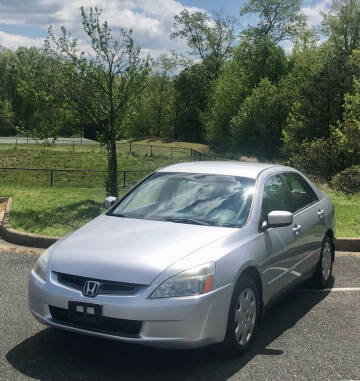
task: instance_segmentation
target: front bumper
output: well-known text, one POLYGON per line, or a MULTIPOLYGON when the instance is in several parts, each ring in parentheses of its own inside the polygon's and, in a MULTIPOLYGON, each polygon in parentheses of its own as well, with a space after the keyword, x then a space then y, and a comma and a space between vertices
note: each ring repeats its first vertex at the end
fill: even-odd
POLYGON ((147 290, 131 296, 109 295, 99 295, 94 298, 84 297, 81 292, 58 283, 52 276, 45 282, 32 271, 29 280, 29 306, 30 310, 37 320, 44 324, 75 332, 117 340, 152 346, 168 348, 193 348, 223 341, 225 336, 229 309, 233 288, 232 283, 204 295, 193 297, 158 299, 149 299, 148 295, 154 290, 147 290), (49 309, 49 305, 67 310, 69 301, 101 304, 105 317, 142 322, 140 332, 135 337, 122 336, 86 329, 77 328, 60 322, 53 319, 49 309))

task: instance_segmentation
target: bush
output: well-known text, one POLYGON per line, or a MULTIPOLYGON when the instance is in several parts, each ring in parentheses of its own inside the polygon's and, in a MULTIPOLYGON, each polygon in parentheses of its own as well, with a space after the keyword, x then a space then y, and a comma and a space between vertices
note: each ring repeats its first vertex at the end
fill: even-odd
POLYGON ((330 139, 324 137, 309 141, 305 141, 300 145, 298 153, 292 155, 290 159, 291 165, 322 180, 330 181, 333 176, 345 168, 344 162, 343 153, 340 147, 330 139))
POLYGON ((340 172, 332 178, 331 185, 334 188, 345 193, 360 193, 360 166, 356 166, 354 165, 340 172))

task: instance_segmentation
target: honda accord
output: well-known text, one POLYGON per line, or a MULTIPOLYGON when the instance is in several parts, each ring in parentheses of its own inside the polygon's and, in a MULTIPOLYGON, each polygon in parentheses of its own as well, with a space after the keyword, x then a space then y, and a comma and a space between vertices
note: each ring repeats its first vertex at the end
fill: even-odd
POLYGON ((318 287, 326 287, 331 277, 334 258, 335 222, 333 205, 329 198, 300 172, 289 167, 269 164, 213 161, 175 164, 152 173, 120 199, 109 197, 105 200, 107 211, 79 229, 56 242, 40 256, 29 278, 29 307, 36 319, 47 325, 75 332, 128 342, 167 348, 191 348, 220 343, 234 353, 244 353, 253 341, 259 324, 269 303, 285 291, 311 278, 318 287))

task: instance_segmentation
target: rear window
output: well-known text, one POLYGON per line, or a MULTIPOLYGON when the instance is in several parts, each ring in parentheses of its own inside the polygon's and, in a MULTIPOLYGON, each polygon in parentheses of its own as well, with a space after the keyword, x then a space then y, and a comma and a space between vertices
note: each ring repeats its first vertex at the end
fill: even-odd
POLYGON ((309 205, 319 200, 318 198, 313 190, 306 180, 300 175, 296 173, 284 173, 283 176, 285 183, 286 183, 291 194, 294 212, 304 208, 309 205))

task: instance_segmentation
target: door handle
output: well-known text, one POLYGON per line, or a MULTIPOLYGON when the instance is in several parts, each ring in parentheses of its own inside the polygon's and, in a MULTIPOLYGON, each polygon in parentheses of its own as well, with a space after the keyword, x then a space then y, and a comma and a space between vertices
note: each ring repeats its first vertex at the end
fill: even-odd
POLYGON ((297 225, 294 226, 292 230, 296 235, 299 235, 301 231, 302 226, 297 224, 297 225))
POLYGON ((319 210, 317 213, 320 218, 323 218, 324 214, 324 210, 319 210))

